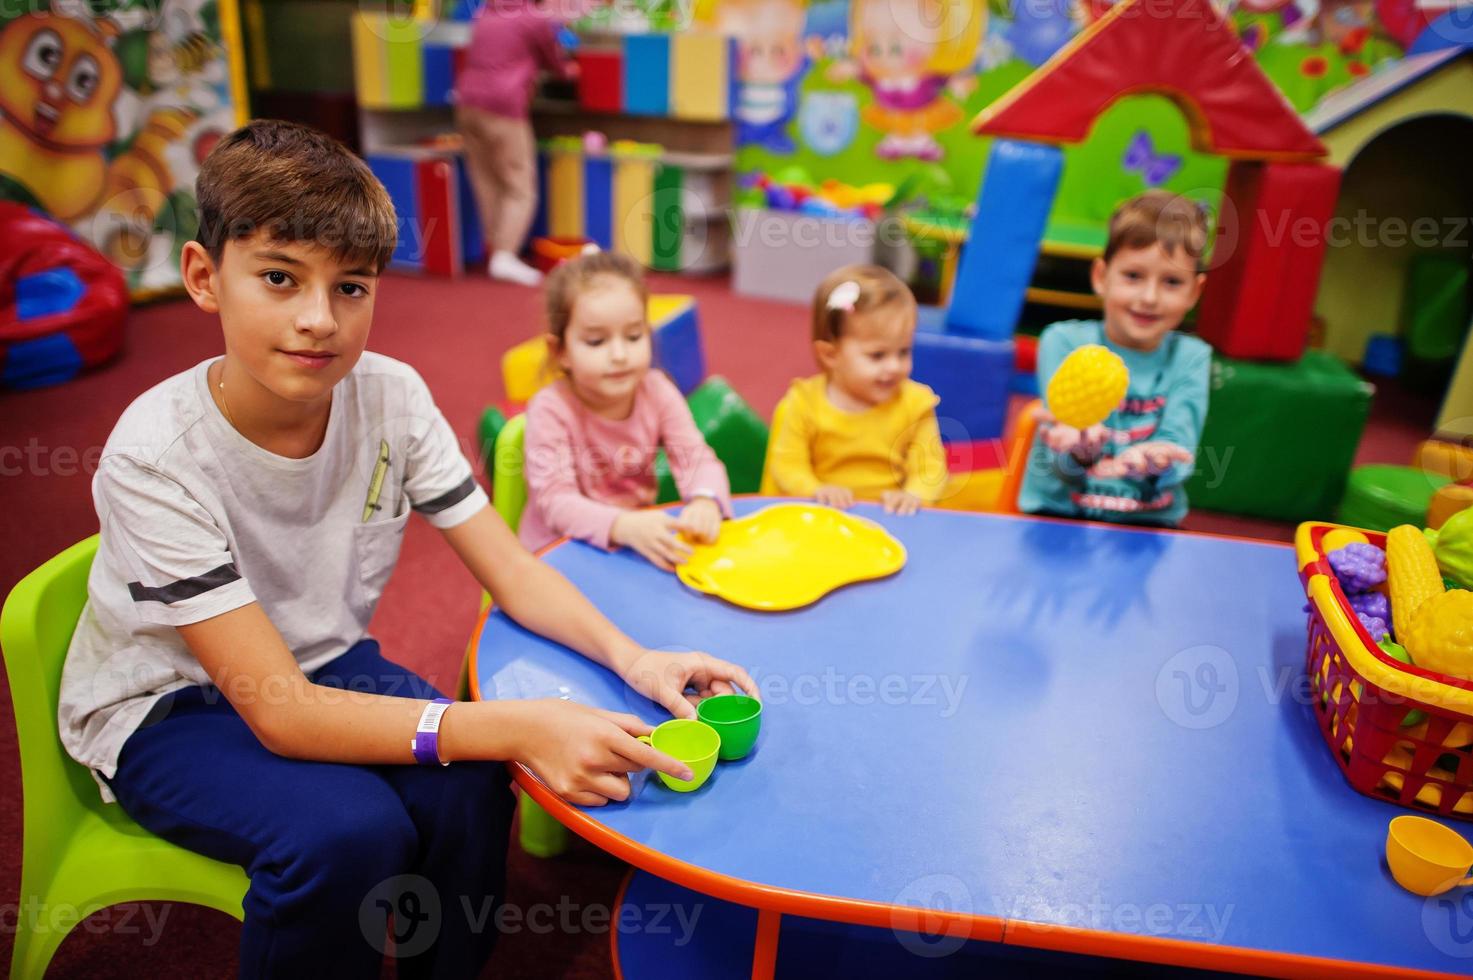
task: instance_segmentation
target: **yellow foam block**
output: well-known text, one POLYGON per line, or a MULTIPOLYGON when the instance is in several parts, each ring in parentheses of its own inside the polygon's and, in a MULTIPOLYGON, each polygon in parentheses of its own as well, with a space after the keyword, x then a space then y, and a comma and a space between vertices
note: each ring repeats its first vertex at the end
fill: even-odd
POLYGON ((1430 502, 1426 518, 1426 527, 1439 530, 1452 516, 1473 505, 1473 486, 1456 483, 1449 483, 1438 489, 1430 502))
POLYGON ((1444 476, 1458 482, 1473 480, 1473 448, 1456 443, 1437 440, 1426 440, 1420 444, 1416 452, 1414 465, 1425 472, 1444 476))
POLYGON ((936 505, 940 509, 988 512, 997 512, 998 500, 1006 472, 1003 468, 990 468, 953 475, 941 500, 936 505))
POLYGON ((546 366, 547 358, 546 339, 540 335, 513 346, 503 354, 501 362, 502 375, 507 398, 512 402, 525 403, 552 378, 546 366))
POLYGON ((388 105, 387 87, 385 83, 387 54, 383 40, 383 31, 377 22, 383 19, 382 14, 358 13, 353 15, 351 23, 351 41, 354 67, 355 89, 356 98, 360 106, 366 108, 382 108, 388 105))
POLYGON ((584 161, 581 153, 554 150, 549 153, 548 176, 548 224, 550 234, 555 237, 566 238, 583 238, 585 233, 584 216, 584 192, 583 185, 584 161))
POLYGON ((649 297, 647 305, 647 318, 652 327, 656 329, 675 317, 685 312, 694 302, 694 297, 682 294, 656 294, 649 297))
POLYGON ((616 155, 613 192, 613 251, 628 255, 647 267, 652 264, 653 194, 655 160, 646 158, 620 158, 616 155))
POLYGON ((730 102, 730 39, 720 34, 705 32, 683 32, 672 35, 669 83, 672 115, 678 118, 717 121, 727 119, 730 102))

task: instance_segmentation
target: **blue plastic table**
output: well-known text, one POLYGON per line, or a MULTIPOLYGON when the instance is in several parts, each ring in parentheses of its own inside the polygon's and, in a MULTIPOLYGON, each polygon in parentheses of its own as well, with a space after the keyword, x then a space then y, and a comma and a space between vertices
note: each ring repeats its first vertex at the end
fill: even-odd
MULTIPOLYGON (((676 795, 649 779, 627 803, 589 809, 568 806, 523 770, 517 780, 569 828, 646 871, 702 893, 759 909, 753 975, 771 971, 781 913, 1069 952, 1274 976, 1464 974, 1473 971, 1473 897, 1421 900, 1394 885, 1382 857, 1387 823, 1405 810, 1359 795, 1344 781, 1316 728, 1304 680, 1305 614, 1292 549, 1272 544, 1074 523, 936 511, 900 519, 860 506, 906 545, 909 564, 889 579, 846 587, 803 610, 778 614, 750 612, 693 592, 629 552, 609 554, 580 543, 559 544, 544 556, 636 640, 652 648, 704 649, 748 667, 767 701, 761 738, 748 759, 722 765, 700 792, 676 795)), ((478 698, 564 697, 661 721, 665 714, 596 665, 492 612, 477 637, 472 674, 478 698)), ((765 502, 747 498, 736 509, 748 513, 765 502)))

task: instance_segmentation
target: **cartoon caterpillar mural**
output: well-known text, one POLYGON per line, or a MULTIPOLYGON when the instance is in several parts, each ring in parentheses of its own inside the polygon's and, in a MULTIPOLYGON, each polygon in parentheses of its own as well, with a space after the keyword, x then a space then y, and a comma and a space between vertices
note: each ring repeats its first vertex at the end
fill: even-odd
MULTIPOLYGON (((217 123, 208 118, 229 110, 210 81, 209 68, 219 69, 220 46, 191 22, 175 30, 125 33, 115 20, 54 6, 50 11, 23 15, 0 27, 0 196, 30 204, 72 226, 142 285, 146 261, 163 262, 171 249, 158 235, 178 222, 168 211, 190 181, 199 158, 212 142, 217 123), (130 81, 128 51, 144 52, 134 41, 146 42, 146 69, 141 80, 130 81)), ((147 279, 177 275, 162 268, 150 272, 147 279)))
POLYGON ((165 153, 169 145, 182 139, 198 115, 192 110, 181 107, 154 110, 136 136, 129 150, 113 160, 108 170, 94 227, 100 231, 98 244, 102 252, 123 268, 134 268, 147 257, 155 220, 165 205, 175 182, 165 161, 165 153))

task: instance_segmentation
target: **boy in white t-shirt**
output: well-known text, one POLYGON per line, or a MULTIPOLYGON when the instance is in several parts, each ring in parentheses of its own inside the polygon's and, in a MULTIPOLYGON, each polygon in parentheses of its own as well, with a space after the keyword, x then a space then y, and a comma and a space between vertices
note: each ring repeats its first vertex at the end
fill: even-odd
POLYGON ((491 508, 422 379, 408 365, 365 351, 381 271, 396 243, 396 217, 386 192, 363 163, 336 142, 304 126, 259 120, 220 140, 198 175, 200 232, 182 253, 183 282, 195 304, 220 318, 226 353, 163 382, 139 397, 123 414, 106 445, 93 486, 102 535, 84 610, 64 666, 59 721, 63 743, 132 817, 161 836, 249 872, 239 972, 245 976, 378 977, 388 912, 433 894, 441 914, 394 924, 402 976, 474 976, 491 950, 494 918, 459 914, 501 900, 512 798, 500 760, 522 761, 569 801, 589 805, 627 798, 629 771, 650 767, 685 778, 687 767, 636 739, 650 729, 637 718, 560 701, 438 703, 431 684, 384 658, 365 631, 414 510, 436 527, 480 583, 525 627, 578 650, 677 715, 694 716, 690 696, 755 687, 742 669, 707 655, 649 652, 622 634, 559 575, 525 551, 491 508))

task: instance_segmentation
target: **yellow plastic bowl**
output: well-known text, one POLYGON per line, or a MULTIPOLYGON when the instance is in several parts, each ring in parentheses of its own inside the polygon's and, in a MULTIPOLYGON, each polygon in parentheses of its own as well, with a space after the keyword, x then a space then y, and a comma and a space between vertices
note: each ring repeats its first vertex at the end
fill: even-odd
POLYGON ((1473 846, 1458 833, 1434 821, 1421 817, 1408 815, 1395 818, 1390 823, 1386 845, 1386 855, 1389 867, 1397 883, 1416 894, 1430 897, 1460 886, 1473 884, 1473 878, 1465 877, 1473 865, 1473 846))
POLYGON ((831 591, 851 583, 884 577, 898 572, 906 562, 905 548, 878 524, 839 510, 812 504, 788 503, 772 505, 745 517, 724 523, 716 543, 696 546, 688 562, 677 567, 677 575, 688 586, 740 606, 763 611, 789 610, 811 604, 831 591))

